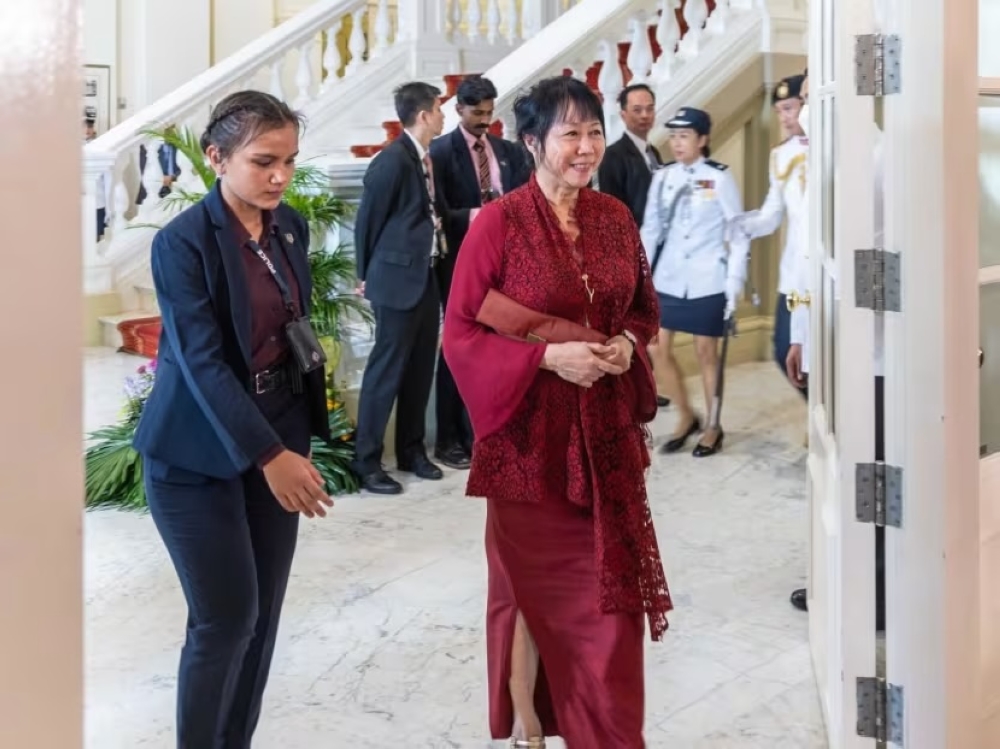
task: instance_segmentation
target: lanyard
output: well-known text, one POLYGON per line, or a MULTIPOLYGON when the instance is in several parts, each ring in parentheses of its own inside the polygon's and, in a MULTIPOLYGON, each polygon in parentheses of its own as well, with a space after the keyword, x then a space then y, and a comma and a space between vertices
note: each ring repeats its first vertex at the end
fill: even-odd
POLYGON ((269 270, 277 285, 286 309, 295 317, 295 308, 288 285, 280 271, 271 260, 255 240, 248 240, 250 247, 253 251, 262 261, 269 270))

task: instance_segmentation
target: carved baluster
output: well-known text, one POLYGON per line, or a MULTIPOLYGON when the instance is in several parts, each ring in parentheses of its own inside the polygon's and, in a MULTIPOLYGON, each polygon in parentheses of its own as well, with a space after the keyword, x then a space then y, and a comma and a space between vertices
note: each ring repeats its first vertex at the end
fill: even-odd
POLYGON ((598 58, 603 62, 598 77, 598 88, 603 100, 608 143, 617 140, 620 134, 620 115, 617 98, 624 85, 622 73, 618 60, 618 45, 603 39, 598 46, 598 58))
POLYGON ((467 0, 466 22, 467 26, 467 36, 470 42, 474 42, 478 41, 480 32, 480 26, 482 19, 481 9, 479 0, 467 0))
POLYGON ((453 41, 459 37, 462 23, 462 12, 460 0, 450 0, 448 15, 451 36, 453 41))
POLYGON ((683 59, 689 59, 697 56, 700 48, 700 42, 704 32, 703 27, 708 16, 707 0, 687 0, 684 6, 683 16, 688 28, 687 32, 681 41, 679 55, 683 59))
POLYGON ((627 58, 627 65, 632 74, 629 84, 647 83, 650 77, 653 61, 653 54, 648 32, 647 17, 643 12, 630 19, 630 25, 632 36, 629 52, 627 58))
POLYGON ((270 77, 269 92, 275 97, 283 101, 285 100, 282 78, 283 58, 273 62, 270 67, 270 77))
POLYGON ((375 39, 375 45, 373 51, 373 56, 380 55, 388 48, 391 30, 391 21, 388 0, 379 0, 374 23, 375 39))
POLYGON ((362 66, 366 45, 363 23, 364 18, 367 12, 367 6, 363 6, 352 13, 352 29, 349 39, 348 48, 351 55, 351 60, 346 70, 346 74, 350 74, 355 72, 362 66))
MULTIPOLYGON (((500 36, 500 26, 501 18, 500 13, 499 0, 487 0, 487 11, 486 15, 487 25, 487 41, 492 45, 496 44, 500 36)), ((476 0, 471 0, 474 4, 476 0)))
POLYGON ((719 35, 725 33, 727 21, 730 15, 730 0, 716 0, 715 7, 710 16, 706 28, 709 33, 719 35))
POLYGON ((325 92, 339 80, 339 71, 343 65, 343 61, 337 41, 337 36, 343 19, 338 19, 336 23, 327 29, 325 33, 325 50, 322 62, 325 75, 322 90, 325 92))
POLYGON ((130 159, 119 158, 114 167, 104 175, 105 187, 109 184, 113 185, 107 207, 107 223, 112 236, 125 231, 127 227, 127 221, 126 214, 132 203, 131 197, 126 184, 125 172, 130 159))
POLYGON ((519 4, 518 0, 506 0, 505 24, 506 40, 512 46, 516 44, 520 37, 519 30, 519 4))
POLYGON ((295 108, 300 109, 307 105, 312 100, 311 92, 313 81, 313 74, 310 62, 310 55, 313 44, 313 40, 309 40, 299 48, 299 54, 297 70, 295 81, 298 90, 298 94, 293 104, 295 108))
POLYGON ((676 59, 677 45, 681 36, 681 29, 675 13, 677 5, 677 0, 660 0, 660 15, 656 33, 657 42, 661 49, 661 53, 654 66, 654 75, 657 81, 666 81, 670 79, 676 59))
POLYGON ((159 161, 159 149, 162 143, 159 139, 151 138, 142 143, 145 151, 145 162, 143 171, 140 177, 141 184, 145 191, 145 196, 143 202, 139 208, 139 214, 144 221, 149 221, 156 212, 161 199, 159 193, 163 183, 163 171, 159 161))

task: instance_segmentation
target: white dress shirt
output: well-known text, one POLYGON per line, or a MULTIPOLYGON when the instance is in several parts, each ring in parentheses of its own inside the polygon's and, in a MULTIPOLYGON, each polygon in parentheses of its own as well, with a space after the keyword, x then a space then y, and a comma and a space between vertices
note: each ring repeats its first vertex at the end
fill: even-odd
POLYGON ((729 223, 744 210, 738 186, 725 165, 703 158, 689 165, 675 162, 655 171, 650 188, 641 233, 643 244, 651 265, 659 242, 664 242, 659 263, 653 275, 654 286, 658 292, 680 298, 699 298, 724 292, 732 302, 739 296, 745 280, 749 241, 741 231, 730 236, 729 223))

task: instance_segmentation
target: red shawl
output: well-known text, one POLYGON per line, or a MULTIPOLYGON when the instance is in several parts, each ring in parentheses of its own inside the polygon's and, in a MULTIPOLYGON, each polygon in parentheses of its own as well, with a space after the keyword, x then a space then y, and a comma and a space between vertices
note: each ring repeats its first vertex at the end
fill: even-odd
POLYGON ((658 330, 658 307, 638 229, 624 203, 586 188, 580 191, 575 215, 581 232, 575 250, 582 259, 594 300, 590 303, 572 247, 536 180, 483 208, 471 226, 458 257, 445 317, 443 350, 471 418, 477 441, 466 494, 499 500, 536 502, 555 499, 593 508, 601 612, 646 612, 654 641, 667 629, 667 613, 672 607, 647 500, 644 472, 650 461, 642 429, 623 400, 621 379, 604 376, 587 390, 540 368, 545 345, 511 340, 483 327, 474 321, 487 291, 493 287, 527 307, 590 325, 614 335, 628 329, 645 346, 658 330))

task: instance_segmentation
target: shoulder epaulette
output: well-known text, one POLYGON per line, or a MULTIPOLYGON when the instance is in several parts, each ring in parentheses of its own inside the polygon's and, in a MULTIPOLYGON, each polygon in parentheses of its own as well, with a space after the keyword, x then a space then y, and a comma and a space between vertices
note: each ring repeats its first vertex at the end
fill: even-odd
POLYGON ((705 163, 710 166, 718 170, 723 171, 727 170, 729 168, 728 165, 716 161, 711 159, 706 159, 705 163))

